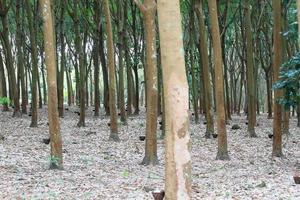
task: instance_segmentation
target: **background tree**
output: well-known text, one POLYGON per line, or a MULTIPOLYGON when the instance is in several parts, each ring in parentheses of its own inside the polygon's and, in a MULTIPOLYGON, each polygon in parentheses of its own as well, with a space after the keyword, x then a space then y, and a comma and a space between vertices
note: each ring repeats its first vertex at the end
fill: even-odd
MULTIPOLYGON (((274 43, 273 69, 273 78, 276 82, 279 78, 279 70, 280 66, 282 63, 282 52, 281 48, 282 44, 281 27, 282 23, 281 18, 281 11, 282 13, 281 6, 281 1, 274 0, 272 1, 273 5, 273 9, 274 27, 273 31, 274 43)), ((275 156, 280 157, 283 155, 282 152, 282 130, 281 126, 282 116, 282 108, 278 101, 277 101, 282 95, 282 90, 276 90, 274 93, 274 100, 275 98, 274 107, 273 132, 274 137, 273 138, 273 146, 272 155, 275 156)))
POLYGON ((250 137, 257 137, 255 130, 256 120, 255 93, 254 70, 253 57, 253 49, 252 36, 251 11, 250 4, 249 0, 245 0, 245 12, 246 20, 245 27, 246 39, 247 47, 246 51, 247 55, 247 91, 248 111, 247 115, 248 117, 248 133, 250 137))
POLYGON ((217 121, 218 144, 218 148, 217 159, 224 160, 228 160, 229 158, 227 147, 226 121, 225 117, 224 98, 223 72, 222 69, 222 51, 220 37, 219 25, 218 21, 217 8, 216 0, 212 0, 208 2, 209 10, 209 14, 211 22, 211 30, 214 55, 215 82, 216 88, 215 87, 216 99, 217 121))
POLYGON ((157 74, 157 67, 156 44, 156 33, 155 24, 156 8, 156 4, 155 0, 145 0, 143 4, 139 1, 135 0, 135 2, 140 9, 143 15, 145 31, 146 53, 145 77, 146 79, 146 105, 147 109, 146 118, 146 135, 145 156, 141 164, 147 165, 152 164, 154 165, 158 163, 157 156, 157 138, 156 134, 157 126, 157 107, 158 97, 157 74))
POLYGON ((109 100, 110 120, 110 139, 117 142, 120 141, 118 134, 117 116, 116 105, 116 96, 115 98, 116 92, 116 85, 115 70, 114 53, 113 38, 113 34, 111 24, 110 11, 109 4, 108 0, 104 0, 104 10, 106 22, 107 40, 108 61, 109 77, 109 100))

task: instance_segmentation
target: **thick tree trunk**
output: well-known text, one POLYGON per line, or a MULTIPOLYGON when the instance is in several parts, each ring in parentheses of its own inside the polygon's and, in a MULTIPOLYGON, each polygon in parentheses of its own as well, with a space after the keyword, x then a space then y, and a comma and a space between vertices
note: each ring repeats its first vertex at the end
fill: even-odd
POLYGON ((178 0, 160 0, 158 3, 158 15, 160 38, 160 42, 163 73, 165 111, 166 139, 166 158, 165 181, 165 186, 166 200, 170 200, 191 199, 191 157, 190 153, 191 149, 190 137, 188 129, 189 125, 188 102, 189 96, 189 92, 185 69, 182 34, 181 24, 180 7, 178 0))

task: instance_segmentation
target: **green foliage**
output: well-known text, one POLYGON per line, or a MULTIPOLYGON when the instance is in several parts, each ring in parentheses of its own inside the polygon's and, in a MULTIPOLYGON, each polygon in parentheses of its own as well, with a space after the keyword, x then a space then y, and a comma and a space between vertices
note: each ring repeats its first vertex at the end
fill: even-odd
POLYGON ((124 170, 122 173, 122 175, 124 178, 128 178, 129 176, 129 171, 128 170, 124 170))
POLYGON ((10 99, 7 97, 0 97, 0 105, 6 105, 10 104, 10 99))
POLYGON ((55 156, 51 156, 50 159, 50 165, 53 166, 59 166, 59 159, 61 159, 55 156))
POLYGON ((273 89, 284 89, 284 94, 283 98, 278 99, 277 101, 287 109, 298 104, 300 101, 299 87, 300 85, 300 52, 299 52, 294 56, 290 59, 290 60, 283 64, 281 68, 279 80, 273 85, 273 89))

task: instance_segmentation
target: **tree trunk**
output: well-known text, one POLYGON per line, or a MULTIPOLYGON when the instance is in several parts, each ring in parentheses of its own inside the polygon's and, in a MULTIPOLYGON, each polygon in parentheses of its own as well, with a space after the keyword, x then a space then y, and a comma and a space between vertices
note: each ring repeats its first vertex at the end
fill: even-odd
POLYGON ((135 1, 141 11, 143 15, 145 32, 146 54, 146 64, 145 68, 146 80, 146 105, 147 109, 146 116, 146 135, 145 156, 141 164, 148 165, 150 164, 155 165, 158 163, 157 154, 157 138, 156 134, 157 128, 157 104, 158 100, 157 71, 156 39, 155 19, 156 9, 156 5, 155 0, 145 0, 143 4, 139 1, 135 1))
POLYGON ((61 8, 60 15, 60 20, 59 24, 60 28, 60 34, 59 32, 60 42, 61 51, 60 64, 60 69, 58 72, 58 105, 59 117, 64 117, 64 76, 66 60, 65 51, 65 46, 64 31, 64 27, 65 9, 65 2, 62 0, 61 0, 60 5, 60 10, 61 8))
POLYGON ((186 77, 182 35, 180 9, 179 1, 160 0, 158 3, 158 15, 160 38, 160 42, 163 73, 165 111, 166 139, 166 158, 165 181, 166 200, 191 199, 191 157, 190 153, 191 149, 190 136, 188 131, 189 123, 188 105, 189 93, 188 85, 186 77))
POLYGON ((94 18, 96 26, 97 27, 94 34, 93 47, 93 53, 94 73, 94 94, 95 96, 94 101, 95 107, 94 116, 99 116, 100 104, 100 97, 99 78, 99 45, 100 47, 99 38, 100 28, 101 24, 100 19, 100 8, 101 10, 100 2, 96 1, 94 3, 94 8, 95 16, 94 18))
POLYGON ((207 124, 206 125, 206 130, 205 137, 209 139, 214 132, 214 121, 213 116, 214 114, 211 103, 211 89, 209 71, 209 59, 207 49, 207 43, 205 31, 205 26, 203 8, 203 0, 199 0, 197 6, 198 6, 199 18, 199 26, 200 42, 199 40, 200 48, 201 60, 202 68, 203 80, 204 88, 205 108, 205 115, 207 124))
MULTIPOLYGON (((0 75, 1 87, 0 91, 1 90, 0 98, 3 97, 7 97, 7 88, 6 79, 4 71, 4 68, 2 55, 0 52, 0 75)), ((7 112, 5 111, 9 111, 8 104, 6 103, 4 103, 2 109, 2 111, 7 112)))
POLYGON ((125 5, 123 0, 120 0, 118 4, 118 19, 119 17, 118 24, 118 37, 119 43, 118 41, 119 57, 119 93, 120 107, 121 121, 124 123, 122 124, 127 124, 126 114, 125 107, 124 85, 124 46, 125 34, 124 23, 126 23, 124 16, 124 5, 125 5))
POLYGON ((104 0, 104 10, 106 21, 107 41, 108 60, 109 76, 109 101, 110 121, 110 137, 109 135, 110 140, 112 140, 116 142, 120 141, 118 133, 117 117, 116 100, 116 86, 115 67, 114 56, 113 35, 111 23, 110 12, 109 2, 108 0, 104 0))
POLYGON ((30 41, 31 51, 32 71, 32 87, 31 91, 32 95, 31 108, 32 114, 30 127, 37 127, 37 120, 38 115, 37 111, 38 105, 38 98, 37 94, 38 90, 38 63, 37 58, 38 60, 37 54, 37 50, 36 37, 34 29, 33 20, 32 8, 31 4, 29 0, 25 0, 25 7, 27 15, 29 31, 30 33, 30 41))
MULTIPOLYGON (((282 63, 282 44, 281 27, 282 23, 281 18, 281 11, 282 13, 281 6, 281 1, 275 0, 273 0, 273 7, 274 29, 274 37, 274 47, 273 68, 273 72, 274 82, 276 82, 279 78, 279 70, 280 66, 282 63)), ((274 100, 275 98, 274 107, 273 132, 273 148, 272 155, 277 157, 281 157, 283 156, 282 149, 282 126, 281 128, 282 120, 282 107, 277 101, 278 98, 282 97, 283 93, 282 90, 275 90, 274 93, 274 100)))
POLYGON ((24 71, 24 55, 22 49, 22 39, 24 39, 23 35, 22 37, 21 22, 21 15, 20 10, 21 6, 23 6, 20 0, 17 0, 16 3, 16 44, 18 55, 17 59, 18 65, 18 69, 21 86, 21 90, 22 102, 21 106, 22 108, 22 113, 25 114, 27 113, 26 90, 25 86, 24 71))
POLYGON ((45 57, 45 61, 47 69, 48 96, 48 110, 49 128, 50 138, 51 154, 50 169, 63 169, 62 145, 62 141, 60 132, 60 128, 58 115, 57 108, 57 90, 56 67, 55 45, 54 36, 54 32, 53 28, 54 28, 52 20, 53 20, 51 8, 50 4, 50 0, 40 0, 41 4, 44 21, 44 40, 45 52, 46 56, 45 57))
POLYGON ((14 108, 13 117, 21 117, 20 106, 19 99, 19 95, 17 84, 17 80, 15 74, 15 68, 14 70, 12 51, 11 45, 9 40, 8 19, 8 12, 9 6, 5 5, 5 1, 1 0, 0 3, 1 18, 2 24, 2 38, 3 44, 6 54, 6 66, 8 74, 9 82, 9 89, 10 95, 13 99, 14 108))
POLYGON ((99 36, 100 48, 99 46, 100 52, 100 59, 102 72, 103 78, 104 92, 103 96, 104 96, 103 102, 106 114, 107 115, 109 115, 110 111, 109 106, 109 89, 108 76, 107 65, 105 57, 104 48, 104 44, 103 27, 101 23, 100 28, 100 32, 99 36))
POLYGON ((245 33, 247 45, 246 51, 247 57, 247 84, 248 114, 248 133, 250 137, 257 137, 257 136, 255 132, 256 119, 256 115, 255 102, 256 104, 255 97, 255 88, 254 75, 253 50, 252 36, 251 13, 249 0, 245 0, 245 14, 246 18, 245 29, 245 33))
POLYGON ((224 81, 222 69, 222 53, 220 37, 219 25, 217 13, 217 9, 216 0, 208 0, 209 10, 209 15, 211 19, 211 27, 213 47, 214 52, 215 74, 215 85, 216 99, 217 121, 218 143, 218 148, 217 159, 224 160, 228 160, 229 158, 227 147, 226 121, 225 117, 224 98, 224 81))

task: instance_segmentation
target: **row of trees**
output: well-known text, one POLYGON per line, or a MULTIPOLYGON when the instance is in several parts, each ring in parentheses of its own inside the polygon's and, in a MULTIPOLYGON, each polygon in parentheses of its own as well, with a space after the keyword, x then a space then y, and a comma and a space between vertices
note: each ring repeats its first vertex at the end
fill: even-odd
MULTIPOLYGON (((99 117, 101 104, 106 114, 110 116, 110 140, 120 142, 118 131, 118 111, 123 124, 127 123, 127 117, 140 112, 141 93, 145 93, 146 119, 146 137, 144 165, 157 164, 157 117, 163 112, 163 133, 166 137, 166 191, 168 199, 190 196, 190 141, 188 131, 188 109, 192 107, 195 121, 199 124, 199 113, 205 114, 206 124, 205 137, 210 138, 214 132, 214 112, 217 113, 218 154, 216 159, 229 160, 227 144, 226 126, 233 113, 240 114, 243 107, 248 119, 248 132, 250 137, 255 137, 256 115, 260 113, 266 99, 269 118, 273 117, 273 129, 274 135, 273 156, 282 156, 282 131, 288 133, 290 110, 283 110, 277 99, 283 96, 286 89, 274 91, 274 98, 271 85, 279 79, 279 72, 281 64, 297 52, 300 46, 295 41, 296 25, 295 2, 291 1, 235 1, 208 1, 196 0, 186 1, 146 0, 142 2, 138 0, 98 1, 61 0, 50 3, 50 1, 19 0, 8 2, 0 0, 0 14, 2 26, 1 37, 2 47, 0 55, 0 95, 11 100, 3 103, 3 111, 7 111, 12 103, 14 111, 13 116, 18 117, 27 112, 28 99, 30 99, 31 128, 38 125, 38 107, 48 104, 49 123, 51 146, 51 168, 62 168, 62 144, 57 116, 64 117, 64 103, 80 105, 78 127, 85 126, 85 118, 86 106, 94 105, 94 115, 99 117), (176 151, 178 146, 182 148, 180 152, 176 151)), ((298 111, 300 106, 292 106, 293 112, 298 111)))

